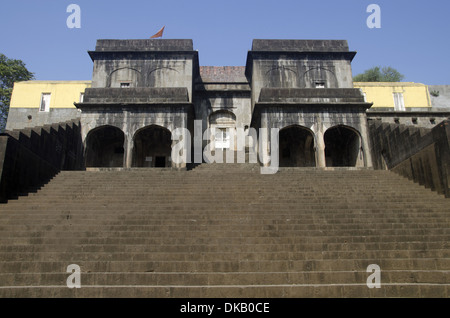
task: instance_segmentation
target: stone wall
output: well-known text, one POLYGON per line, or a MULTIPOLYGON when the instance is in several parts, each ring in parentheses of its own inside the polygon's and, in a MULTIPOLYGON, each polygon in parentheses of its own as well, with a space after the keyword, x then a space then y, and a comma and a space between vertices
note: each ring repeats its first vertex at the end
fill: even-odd
POLYGON ((369 127, 370 131, 372 156, 375 169, 388 169, 423 185, 450 198, 449 180, 450 176, 450 131, 449 120, 444 120, 432 129, 382 123, 378 121, 370 121, 369 127))
POLYGON ((192 40, 97 40, 96 51, 90 51, 89 53, 94 63, 92 82, 92 88, 118 88, 125 83, 131 88, 148 87, 180 87, 187 88, 189 100, 192 101, 193 80, 198 74, 198 53, 193 50, 192 40))
POLYGON ((429 85, 428 88, 430 93, 431 103, 433 108, 440 109, 445 109, 450 112, 450 85, 429 85), (438 96, 433 96, 434 93, 438 93, 438 96))
POLYGON ((351 62, 356 53, 349 51, 347 41, 335 40, 253 40, 252 50, 248 53, 246 69, 246 75, 250 79, 252 90, 252 106, 258 101, 261 89, 270 87, 279 88, 314 88, 318 87, 329 88, 353 88, 351 62))
POLYGON ((26 128, 30 128, 38 126, 50 125, 54 123, 67 122, 65 121, 76 120, 80 118, 80 113, 75 107, 71 108, 52 108, 47 112, 39 111, 39 108, 28 108, 22 107, 20 108, 17 107, 9 109, 8 122, 7 120, 6 130, 10 130, 26 128))
POLYGON ((372 108, 367 112, 367 118, 378 121, 383 123, 394 124, 398 124, 416 127, 417 128, 432 128, 441 122, 450 118, 450 107, 448 111, 442 110, 437 110, 433 108, 425 109, 408 109, 404 111, 395 111, 392 109, 377 107, 376 109, 372 108))
POLYGON ((83 151, 80 132, 80 124, 77 122, 68 122, 66 123, 56 124, 15 131, 8 131, 0 136, 0 202, 4 202, 21 194, 34 190, 46 182, 61 170, 75 170, 82 169, 84 164, 83 159, 83 151))

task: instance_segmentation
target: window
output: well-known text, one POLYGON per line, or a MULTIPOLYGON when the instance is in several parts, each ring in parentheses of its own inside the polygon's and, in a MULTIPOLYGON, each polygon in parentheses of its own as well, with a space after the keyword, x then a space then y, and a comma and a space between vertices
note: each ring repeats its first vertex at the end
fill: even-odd
POLYGON ((399 111, 404 111, 405 109, 403 94, 404 93, 393 93, 394 101, 394 110, 399 111))
POLYGON ((435 125, 436 123, 435 118, 430 118, 430 124, 431 124, 435 125))
POLYGON ((227 128, 215 128, 215 148, 218 149, 222 149, 229 148, 230 146, 230 136, 227 130, 227 128))
POLYGON ((396 124, 400 124, 400 121, 398 117, 394 118, 395 125, 396 124))
POLYGON ((323 81, 316 81, 315 84, 315 88, 325 88, 325 82, 323 81))
POLYGON ((418 119, 414 117, 412 119, 412 123, 414 124, 418 124, 418 119))
POLYGON ((120 87, 123 88, 129 88, 130 87, 130 83, 128 82, 123 82, 125 83, 120 83, 120 87))
POLYGON ((40 106, 39 111, 44 112, 48 112, 50 108, 50 100, 51 94, 49 93, 42 93, 41 98, 40 106))

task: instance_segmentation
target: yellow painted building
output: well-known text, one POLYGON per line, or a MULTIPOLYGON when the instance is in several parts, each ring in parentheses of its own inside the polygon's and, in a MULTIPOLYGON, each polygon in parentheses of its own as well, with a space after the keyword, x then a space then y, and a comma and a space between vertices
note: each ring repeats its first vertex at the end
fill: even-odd
POLYGON ((14 85, 11 100, 8 118, 6 126, 6 130, 19 129, 29 127, 41 126, 46 124, 59 123, 79 118, 80 113, 73 103, 82 101, 85 89, 91 87, 91 81, 44 81, 35 80, 31 81, 16 82, 14 85))
POLYGON ((48 111, 55 108, 75 108, 74 102, 80 102, 83 97, 85 89, 91 87, 91 81, 32 81, 18 82, 14 84, 10 107, 11 109, 16 108, 37 108, 41 111, 48 111))
POLYGON ((354 82, 354 88, 360 88, 365 96, 367 102, 373 103, 372 109, 381 107, 386 108, 392 108, 395 110, 401 111, 413 108, 431 108, 431 103, 428 86, 420 83, 406 82, 354 82))

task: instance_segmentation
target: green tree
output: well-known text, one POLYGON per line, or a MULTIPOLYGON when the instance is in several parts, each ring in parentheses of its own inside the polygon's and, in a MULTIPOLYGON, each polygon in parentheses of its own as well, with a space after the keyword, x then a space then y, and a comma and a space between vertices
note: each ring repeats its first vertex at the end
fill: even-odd
POLYGON ((24 62, 20 60, 12 59, 7 58, 5 55, 0 53, 0 132, 3 132, 6 125, 6 122, 8 115, 11 97, 14 82, 24 81, 34 79, 34 74, 27 70, 24 62))
POLYGON ((371 68, 360 74, 354 76, 353 81, 356 82, 399 82, 403 80, 404 76, 399 72, 395 69, 391 67, 381 67, 378 66, 371 68))

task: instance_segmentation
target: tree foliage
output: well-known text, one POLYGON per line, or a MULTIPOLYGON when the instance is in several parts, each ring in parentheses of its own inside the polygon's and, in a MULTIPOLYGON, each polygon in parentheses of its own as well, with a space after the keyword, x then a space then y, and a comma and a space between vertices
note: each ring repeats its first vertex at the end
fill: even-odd
POLYGON ((391 67, 381 67, 378 66, 371 68, 360 74, 354 76, 353 81, 356 82, 399 82, 403 80, 404 76, 399 72, 395 69, 391 67))
POLYGON ((34 79, 34 74, 27 70, 24 62, 20 60, 12 59, 7 58, 5 55, 0 53, 0 133, 4 129, 8 115, 11 97, 14 82, 24 81, 34 79))

